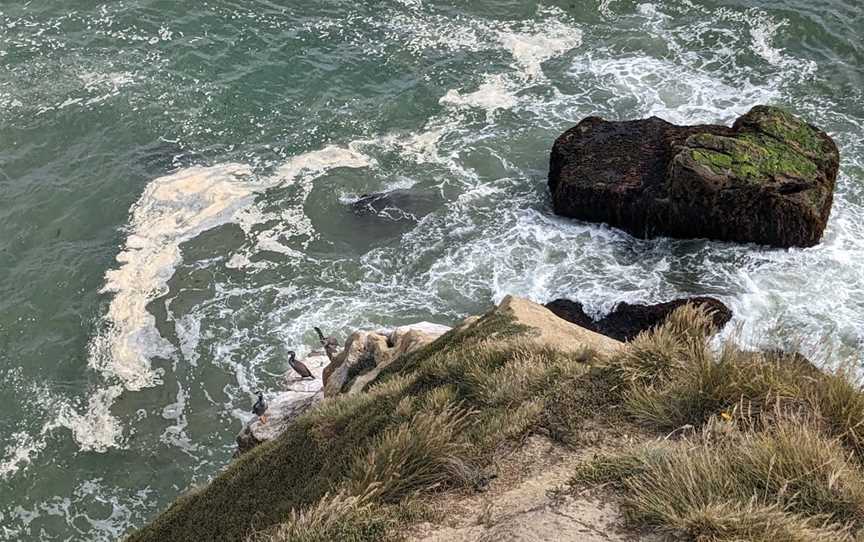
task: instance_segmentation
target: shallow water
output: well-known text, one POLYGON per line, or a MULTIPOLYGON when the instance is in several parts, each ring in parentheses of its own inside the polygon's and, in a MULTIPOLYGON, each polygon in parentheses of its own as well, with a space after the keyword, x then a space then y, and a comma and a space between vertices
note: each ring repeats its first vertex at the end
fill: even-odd
POLYGON ((736 312, 737 340, 749 345, 795 347, 830 365, 848 359, 860 364, 864 321, 864 14, 852 0, 787 0, 641 3, 622 0, 537 2, 391 0, 349 3, 318 0, 294 3, 217 1, 29 2, 11 0, 0 6, 0 400, 7 407, 0 411, 0 540, 112 540, 148 519, 189 487, 204 483, 226 464, 257 389, 276 389, 288 350, 309 351, 317 324, 343 336, 352 329, 425 320, 450 324, 513 292, 542 302, 561 296, 580 300, 598 315, 620 301, 655 302, 683 295, 709 294, 725 300, 736 312), (674 122, 729 122, 758 102, 785 106, 829 131, 841 149, 842 163, 834 209, 823 244, 810 249, 780 250, 703 241, 637 240, 617 230, 553 217, 545 184, 549 147, 557 135, 591 113, 616 120, 657 115, 674 122), (419 195, 415 204, 377 216, 354 214, 349 204, 362 194, 394 188, 419 195))

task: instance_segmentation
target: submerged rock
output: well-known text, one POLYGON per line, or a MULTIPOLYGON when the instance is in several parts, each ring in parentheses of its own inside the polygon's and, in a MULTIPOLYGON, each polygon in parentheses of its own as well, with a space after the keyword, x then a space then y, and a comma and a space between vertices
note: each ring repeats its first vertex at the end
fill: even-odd
POLYGON ((689 303, 705 308, 709 313, 717 330, 722 329, 732 318, 732 311, 719 300, 709 297, 691 297, 651 305, 619 303, 611 313, 598 320, 593 319, 585 313, 581 303, 565 299, 558 299, 546 304, 547 308, 564 320, 620 341, 630 341, 643 331, 647 331, 663 323, 670 314, 680 307, 689 303))
POLYGON ((557 139, 551 152, 549 182, 555 214, 619 227, 641 238, 662 235, 684 238, 708 238, 740 242, 752 242, 783 247, 815 245, 820 240, 829 216, 839 164, 839 153, 832 139, 823 131, 776 107, 757 106, 729 127, 715 125, 677 126, 658 118, 619 122, 589 116, 557 139))
POLYGON ((360 216, 373 216, 392 221, 411 221, 415 222, 433 210, 440 199, 434 195, 426 192, 402 189, 397 189, 389 191, 362 195, 360 198, 350 204, 353 214, 360 216))

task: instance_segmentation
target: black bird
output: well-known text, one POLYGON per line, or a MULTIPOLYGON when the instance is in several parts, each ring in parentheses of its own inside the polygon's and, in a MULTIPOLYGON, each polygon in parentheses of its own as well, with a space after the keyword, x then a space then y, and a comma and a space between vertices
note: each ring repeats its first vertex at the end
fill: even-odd
POLYGON ((267 422, 267 417, 266 413, 268 408, 267 404, 264 399, 263 394, 261 391, 257 392, 258 400, 254 405, 252 409, 252 413, 258 416, 261 423, 266 424, 267 422))
POLYGON ((315 378, 311 372, 306 365, 296 359, 296 355, 294 351, 289 351, 289 363, 292 368, 303 378, 315 378))
POLYGON ((319 327, 314 327, 314 329, 318 335, 321 344, 324 348, 325 352, 330 360, 332 361, 339 349, 338 340, 334 337, 325 337, 323 333, 319 327))

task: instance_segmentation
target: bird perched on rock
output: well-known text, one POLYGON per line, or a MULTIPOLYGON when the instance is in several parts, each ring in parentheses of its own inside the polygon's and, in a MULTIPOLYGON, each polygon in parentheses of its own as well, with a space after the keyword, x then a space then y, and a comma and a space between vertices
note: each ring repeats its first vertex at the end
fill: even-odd
POLYGON ((323 333, 319 327, 313 327, 319 338, 320 343, 324 347, 325 353, 332 362, 334 357, 339 350, 339 345, 338 340, 334 337, 325 337, 323 333))
POLYGON ((303 378, 315 378, 311 372, 306 365, 296 359, 296 355, 294 351, 289 351, 289 365, 303 378))
POLYGON ((257 392, 258 400, 254 405, 252 409, 252 413, 258 416, 262 424, 267 424, 267 417, 266 413, 268 408, 267 404, 264 399, 263 394, 261 391, 257 392))

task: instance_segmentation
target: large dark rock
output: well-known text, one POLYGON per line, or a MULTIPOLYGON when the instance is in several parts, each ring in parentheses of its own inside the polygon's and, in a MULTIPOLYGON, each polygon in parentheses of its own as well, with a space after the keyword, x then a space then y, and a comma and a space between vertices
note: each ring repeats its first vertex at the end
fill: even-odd
POLYGON ((605 222, 643 238, 664 235, 683 238, 707 238, 782 246, 810 246, 819 242, 828 220, 839 163, 839 152, 830 137, 819 129, 778 108, 757 106, 736 121, 731 128, 716 125, 676 126, 658 118, 619 122, 589 116, 557 139, 551 151, 549 181, 555 214, 595 222, 605 222))
POLYGON ((558 299, 546 304, 547 308, 561 318, 590 330, 624 342, 631 340, 640 333, 651 329, 663 323, 674 310, 688 303, 705 308, 711 316, 717 330, 721 329, 732 319, 732 311, 720 301, 709 297, 691 297, 653 305, 631 304, 624 302, 617 305, 612 312, 599 320, 594 320, 584 312, 581 303, 565 299, 558 299))

